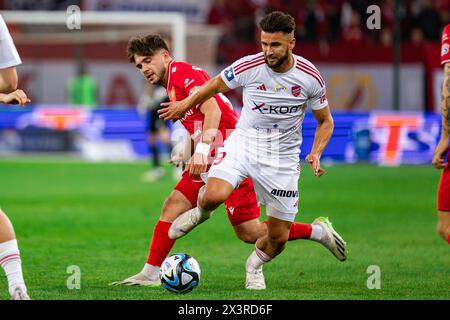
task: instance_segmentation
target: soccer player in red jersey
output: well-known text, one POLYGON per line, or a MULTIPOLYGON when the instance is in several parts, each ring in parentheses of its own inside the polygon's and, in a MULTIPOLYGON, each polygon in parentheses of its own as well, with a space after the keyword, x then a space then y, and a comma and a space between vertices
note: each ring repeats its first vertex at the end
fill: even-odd
MULTIPOLYGON (((174 220, 184 212, 197 207, 197 200, 200 190, 205 184, 199 176, 209 170, 212 161, 220 161, 216 156, 217 150, 235 127, 239 117, 228 100, 223 94, 216 94, 211 98, 187 111, 180 121, 194 140, 195 150, 182 177, 164 203, 160 218, 155 227, 150 246, 147 262, 141 272, 122 281, 114 282, 115 285, 132 285, 155 286, 160 285, 160 266, 174 245, 175 241, 169 237, 168 232, 174 220)), ((175 61, 171 57, 166 43, 159 35, 150 35, 145 37, 139 37, 131 39, 128 45, 128 56, 130 63, 134 63, 149 84, 159 84, 165 87, 171 101, 177 101, 185 99, 210 79, 209 75, 201 69, 184 62, 175 61)), ((230 221, 239 239, 247 243, 254 243, 261 236, 267 232, 267 223, 259 221, 260 212, 252 180, 248 178, 243 180, 224 203, 230 221)), ((289 240, 302 239, 310 239, 321 243, 334 254, 324 241, 331 236, 326 225, 319 221, 312 224, 293 223, 289 235, 289 240)), ((201 217, 202 221, 195 221, 199 224, 210 217, 201 217)))
POLYGON ((450 132, 450 47, 450 23, 443 29, 441 55, 441 64, 444 69, 444 79, 442 89, 441 103, 442 117, 442 121, 441 138, 435 150, 432 162, 437 169, 444 169, 442 173, 438 190, 437 204, 438 214, 438 221, 437 230, 440 236, 450 244, 450 166, 448 157, 450 156, 449 148, 450 132), (445 157, 447 154, 447 162, 445 162, 445 157))

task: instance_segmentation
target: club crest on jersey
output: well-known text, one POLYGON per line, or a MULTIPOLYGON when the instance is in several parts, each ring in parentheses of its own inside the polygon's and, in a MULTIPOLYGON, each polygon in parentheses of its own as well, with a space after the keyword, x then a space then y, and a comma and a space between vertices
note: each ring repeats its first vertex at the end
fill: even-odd
POLYGON ((274 89, 274 92, 285 92, 287 91, 286 87, 285 87, 281 85, 277 84, 274 89))
POLYGON ((300 86, 293 86, 291 89, 292 95, 296 97, 298 97, 300 95, 301 91, 302 90, 300 86))
POLYGON ((175 89, 176 88, 172 87, 169 93, 169 97, 170 101, 176 101, 176 96, 175 89))
POLYGON ((229 81, 233 80, 235 76, 233 70, 233 69, 234 68, 230 67, 224 71, 224 74, 227 80, 229 81))

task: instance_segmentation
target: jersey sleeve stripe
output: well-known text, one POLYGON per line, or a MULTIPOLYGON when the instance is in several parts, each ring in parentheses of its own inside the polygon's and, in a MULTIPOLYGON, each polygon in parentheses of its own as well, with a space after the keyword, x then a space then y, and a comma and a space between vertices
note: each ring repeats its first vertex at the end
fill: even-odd
POLYGON ((324 85, 318 76, 310 71, 300 66, 296 66, 297 69, 306 73, 315 78, 319 83, 322 88, 324 87, 324 85))
POLYGON ((315 71, 319 74, 320 74, 319 70, 309 61, 305 59, 303 60, 298 60, 297 62, 308 66, 311 69, 315 71))
POLYGON ((235 68, 238 68, 244 65, 252 62, 263 57, 262 53, 259 54, 255 57, 250 60, 245 61, 240 63, 235 66, 235 68))
POLYGON ((263 61, 259 61, 244 68, 239 70, 240 71, 236 72, 236 75, 240 75, 239 74, 244 72, 245 71, 253 68, 257 66, 261 65, 265 63, 264 60, 263 61))
POLYGON ((314 68, 309 66, 306 64, 300 62, 296 65, 304 68, 315 74, 321 81, 320 80, 322 86, 323 86, 325 82, 321 76, 319 71, 318 70, 314 68))
POLYGON ((236 73, 240 72, 240 70, 241 70, 252 64, 257 63, 264 61, 264 59, 262 56, 261 58, 252 60, 252 61, 246 63, 239 66, 240 67, 235 67, 234 70, 236 73))
POLYGON ((299 61, 297 62, 307 67, 312 71, 314 71, 322 80, 322 82, 325 82, 322 77, 320 72, 313 64, 306 60, 302 61, 299 61))

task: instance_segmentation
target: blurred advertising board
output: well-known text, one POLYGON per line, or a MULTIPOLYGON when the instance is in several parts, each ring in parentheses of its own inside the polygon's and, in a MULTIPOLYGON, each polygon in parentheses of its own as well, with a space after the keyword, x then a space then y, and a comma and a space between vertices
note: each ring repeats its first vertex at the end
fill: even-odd
MULTIPOLYGON (((117 160, 127 161, 145 158, 149 155, 147 136, 146 120, 133 109, 90 109, 81 107, 47 106, 38 106, 34 108, 0 108, 0 154, 20 152, 74 152, 86 159, 94 161, 117 160)), ((347 163, 366 162, 388 166, 396 166, 402 164, 430 164, 440 133, 441 120, 440 115, 432 113, 427 114, 418 112, 349 112, 333 111, 335 126, 332 138, 322 157, 324 162, 343 162, 347 163)), ((303 123, 303 143, 301 147, 301 159, 307 154, 311 148, 317 123, 312 113, 308 112, 303 123)))
MULTIPOLYGON (((394 71, 391 64, 319 64, 318 68, 326 81, 327 87, 327 96, 331 106, 335 109, 351 111, 392 110, 394 94, 394 71)), ((424 84, 424 68, 419 64, 403 64, 400 69, 400 110, 413 110, 420 111, 424 110, 425 97, 424 84)))
MULTIPOLYGON (((317 66, 326 79, 327 89, 327 97, 333 110, 354 111, 393 110, 393 69, 388 65, 377 65, 321 64, 317 66)), ((132 108, 136 105, 144 89, 144 80, 140 74, 126 62, 100 61, 87 62, 87 69, 97 84, 97 100, 100 105, 125 106, 132 108)), ((22 83, 22 87, 36 103, 54 104, 67 103, 68 97, 68 81, 76 75, 76 67, 72 62, 61 60, 39 60, 19 67, 19 76, 22 83)), ((424 70, 420 65, 412 64, 406 64, 401 67, 400 106, 402 110, 412 110, 419 111, 424 110, 425 97, 424 84, 424 70)), ((238 92, 232 91, 230 95, 237 94, 236 98, 230 97, 236 107, 242 103, 238 92)))

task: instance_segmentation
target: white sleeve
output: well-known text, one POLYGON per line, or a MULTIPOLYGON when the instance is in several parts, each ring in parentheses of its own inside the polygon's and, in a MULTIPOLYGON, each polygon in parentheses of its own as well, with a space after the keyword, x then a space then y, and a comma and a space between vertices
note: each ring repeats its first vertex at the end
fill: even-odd
POLYGON ((310 92, 308 103, 312 110, 318 110, 323 108, 327 106, 328 104, 327 98, 326 95, 326 88, 324 83, 323 87, 316 79, 312 79, 311 91, 310 92))
POLYGON ((0 69, 16 66, 22 63, 11 36, 9 32, 5 22, 0 15, 0 69))
POLYGON ((249 76, 250 72, 242 72, 242 69, 236 68, 240 65, 247 64, 250 58, 251 61, 251 56, 247 56, 236 61, 230 66, 221 71, 221 76, 226 85, 231 89, 234 89, 238 87, 245 87, 250 80, 251 76, 249 76))

